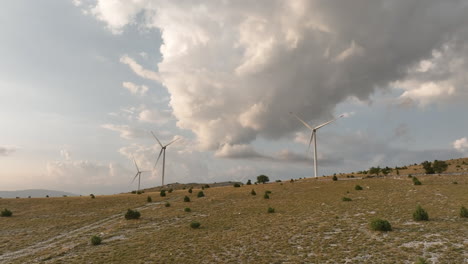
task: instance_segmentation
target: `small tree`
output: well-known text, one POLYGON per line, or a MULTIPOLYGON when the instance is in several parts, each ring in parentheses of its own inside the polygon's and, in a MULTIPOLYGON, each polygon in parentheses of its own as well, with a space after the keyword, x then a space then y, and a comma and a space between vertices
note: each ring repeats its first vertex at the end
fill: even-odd
POLYGON ((251 185, 252 184, 250 179, 249 179, 246 184, 247 185, 251 185))
POLYGON ((378 176, 381 171, 381 168, 379 167, 371 167, 369 170, 369 174, 376 174, 378 176))
POLYGON ((424 161, 421 165, 423 166, 423 170, 424 169, 426 174, 434 174, 435 172, 434 168, 432 167, 432 163, 428 161, 424 161))
POLYGON ((241 187, 239 183, 235 183, 233 186, 237 188, 240 187, 241 187))
POLYGON ((252 195, 256 195, 256 193, 254 189, 252 189, 251 194, 252 195))
POLYGON ((429 220, 428 213, 419 205, 418 205, 416 210, 413 214, 413 219, 416 221, 427 221, 429 220))
POLYGON ((149 195, 147 198, 147 202, 150 203, 152 202, 152 199, 149 195))
POLYGON ((336 175, 335 174, 332 178, 333 181, 337 181, 338 179, 336 175))
POLYGON ((441 173, 447 170, 448 166, 448 165, 445 161, 441 161, 435 160, 434 161, 432 165, 433 169, 436 173, 441 173))
POLYGON ((257 182, 259 183, 263 183, 263 184, 267 182, 269 182, 269 177, 265 175, 261 175, 257 176, 257 182))
POLYGON ((187 196, 184 197, 184 202, 190 202, 190 198, 187 196))
POLYGON ((199 191, 197 195, 198 198, 204 197, 205 196, 203 191, 199 191))
POLYGON ((129 220, 132 219, 139 219, 141 215, 137 210, 134 210, 128 209, 127 213, 125 215, 125 219, 129 220))
POLYGON ((188 191, 190 193, 194 192, 193 191, 191 186, 188 191))
POLYGON ((95 195, 94 194, 90 194, 91 199, 95 199, 95 195))
POLYGON ((11 213, 13 212, 5 208, 6 209, 2 210, 0 215, 2 216, 0 217, 11 217, 13 213, 11 213))
POLYGON ((102 241, 102 238, 99 236, 95 235, 91 237, 91 244, 94 245, 100 245, 102 241))
POLYGON ((166 194, 165 190, 161 190, 160 192, 160 196, 163 197, 167 196, 166 195, 166 194))

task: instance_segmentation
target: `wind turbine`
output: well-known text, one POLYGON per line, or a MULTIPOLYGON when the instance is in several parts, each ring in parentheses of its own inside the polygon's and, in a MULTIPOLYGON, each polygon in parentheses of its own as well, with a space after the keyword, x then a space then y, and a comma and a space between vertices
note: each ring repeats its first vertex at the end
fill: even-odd
POLYGON ((161 147, 161 150, 154 166, 154 168, 155 168, 161 156, 162 155, 163 155, 163 159, 162 176, 162 186, 164 186, 165 165, 165 155, 167 146, 168 146, 176 141, 180 139, 181 138, 178 138, 172 141, 165 145, 162 144, 152 131, 150 132, 157 141, 161 147))
POLYGON ((291 112, 289 113, 293 115, 308 128, 312 131, 309 143, 308 152, 310 149, 311 142, 314 141, 314 175, 317 179, 318 175, 317 170, 317 145, 316 140, 317 136, 316 134, 317 130, 324 126, 329 124, 344 116, 344 114, 343 114, 338 117, 334 119, 324 123, 314 128, 312 127, 303 120, 300 118, 295 114, 291 112))
POLYGON ((144 172, 148 172, 146 171, 140 171, 138 166, 136 162, 134 157, 133 156, 133 160, 137 170, 137 172, 135 176, 132 181, 132 183, 134 182, 137 177, 138 177, 138 191, 137 189, 138 193, 140 191, 140 187, 141 173, 144 172))

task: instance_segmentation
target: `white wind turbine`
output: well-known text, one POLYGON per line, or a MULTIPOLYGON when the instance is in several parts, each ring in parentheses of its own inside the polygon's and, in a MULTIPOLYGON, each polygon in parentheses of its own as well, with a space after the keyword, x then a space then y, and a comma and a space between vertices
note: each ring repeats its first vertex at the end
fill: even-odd
POLYGON ((165 155, 167 146, 168 146, 176 141, 180 139, 181 138, 178 138, 172 141, 165 145, 162 144, 152 131, 150 132, 157 141, 161 147, 161 150, 154 166, 154 168, 155 168, 161 156, 162 155, 163 155, 163 159, 162 176, 162 186, 164 186, 165 165, 165 155))
POLYGON ((134 178, 133 177, 132 183, 134 182, 137 177, 138 177, 138 190, 137 190, 139 193, 140 189, 141 173, 144 172, 148 172, 146 171, 140 171, 139 167, 138 166, 134 157, 133 156, 133 160, 137 170, 137 172, 134 178))
POLYGON ((312 131, 309 143, 308 152, 310 149, 311 142, 314 141, 314 175, 317 179, 318 175, 317 170, 317 148, 316 137, 317 139, 316 131, 322 127, 331 123, 344 116, 344 114, 343 114, 338 117, 334 119, 324 123, 314 128, 312 127, 303 120, 300 118, 295 114, 291 112, 289 113, 293 115, 308 128, 312 131))

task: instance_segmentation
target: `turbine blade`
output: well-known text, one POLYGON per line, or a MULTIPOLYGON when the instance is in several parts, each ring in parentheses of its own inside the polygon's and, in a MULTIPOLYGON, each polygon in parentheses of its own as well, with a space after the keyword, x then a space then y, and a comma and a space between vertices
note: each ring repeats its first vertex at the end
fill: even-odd
POLYGON ((178 138, 165 145, 165 147, 166 147, 175 142, 179 140, 181 138, 178 138))
POLYGON ((133 160, 137 170, 139 173, 139 169, 136 162, 135 158, 133 156, 133 160))
POLYGON ((300 118, 295 114, 291 112, 289 113, 291 114, 295 117, 308 128, 312 130, 313 130, 313 128, 303 120, 300 118))
POLYGON ((340 115, 340 116, 334 119, 320 125, 314 128, 316 130, 335 121, 340 118, 344 116, 345 115, 340 115))
POLYGON ((158 157, 156 162, 154 166, 155 169, 156 167, 156 166, 161 156, 164 149, 165 148, 161 148, 161 150, 158 157))
POLYGON ((162 149, 163 145, 162 144, 152 131, 151 132, 151 133, 153 136, 157 141, 161 147, 162 149))
POLYGON ((308 147, 307 153, 307 155, 310 151, 311 144, 314 138, 315 134, 314 130, 311 134, 311 135, 308 147))
POLYGON ((138 172, 137 172, 131 183, 133 183, 140 173, 138 172))

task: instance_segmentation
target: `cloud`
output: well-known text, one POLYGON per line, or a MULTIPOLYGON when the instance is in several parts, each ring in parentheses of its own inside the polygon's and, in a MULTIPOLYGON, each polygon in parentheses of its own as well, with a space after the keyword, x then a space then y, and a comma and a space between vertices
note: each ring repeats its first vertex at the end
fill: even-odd
POLYGON ((459 139, 454 141, 453 143, 453 147, 458 151, 463 153, 468 152, 468 139, 465 137, 459 139))
POLYGON ((137 85, 131 82, 124 82, 123 81, 122 86, 128 90, 134 95, 145 95, 149 89, 147 86, 143 85, 137 85))
POLYGON ((150 123, 161 124, 167 123, 170 119, 171 115, 168 111, 160 111, 156 109, 144 109, 139 113, 138 120, 144 122, 150 123))
POLYGON ((148 137, 149 133, 146 131, 140 129, 134 128, 129 127, 131 126, 125 125, 105 124, 104 124, 100 127, 114 131, 119 133, 121 138, 127 139, 131 139, 148 137))
POLYGON ((468 6, 460 1, 374 0, 336 2, 332 1, 282 0, 242 1, 143 1, 99 0, 93 8, 93 14, 115 32, 121 32, 127 25, 134 24, 143 27, 160 30, 163 43, 160 48, 162 60, 158 65, 159 72, 148 71, 127 55, 120 59, 141 77, 161 82, 168 90, 171 96, 170 103, 179 128, 193 131, 204 149, 218 150, 220 156, 227 151, 226 146, 243 146, 259 138, 276 139, 290 134, 303 126, 286 113, 292 111, 306 117, 310 121, 330 119, 337 105, 351 97, 367 101, 377 88, 386 89, 392 85, 403 90, 400 99, 406 104, 426 105, 435 102, 466 98, 468 39, 468 6))
POLYGON ((156 81, 161 81, 161 79, 158 73, 145 69, 133 59, 128 56, 129 55, 125 55, 121 57, 120 62, 127 65, 132 69, 134 73, 143 78, 156 81))
POLYGON ((241 145, 234 145, 226 144, 220 148, 215 154, 215 157, 223 158, 244 159, 261 159, 266 160, 271 158, 267 156, 259 153, 250 145, 245 144, 241 145))
POLYGON ((16 152, 18 148, 13 146, 0 146, 0 156, 9 156, 15 152, 16 152))

